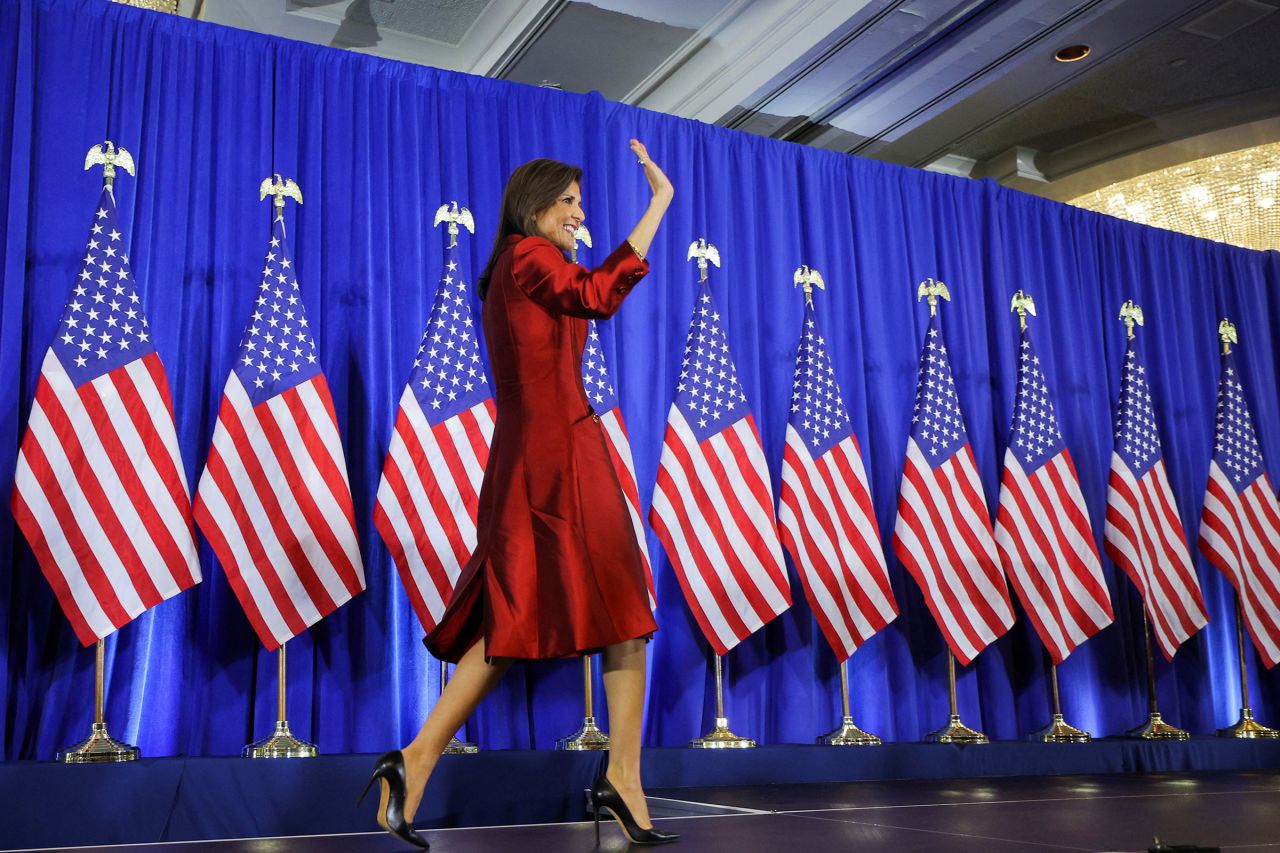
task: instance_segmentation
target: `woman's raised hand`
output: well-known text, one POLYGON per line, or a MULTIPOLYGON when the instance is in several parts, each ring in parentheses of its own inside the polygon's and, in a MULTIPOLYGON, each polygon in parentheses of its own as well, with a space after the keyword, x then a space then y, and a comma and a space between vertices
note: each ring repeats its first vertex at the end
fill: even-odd
POLYGON ((674 197, 674 189, 670 181, 665 174, 650 157, 645 145, 633 137, 630 141, 630 148, 643 168, 654 198, 663 202, 668 202, 674 197))

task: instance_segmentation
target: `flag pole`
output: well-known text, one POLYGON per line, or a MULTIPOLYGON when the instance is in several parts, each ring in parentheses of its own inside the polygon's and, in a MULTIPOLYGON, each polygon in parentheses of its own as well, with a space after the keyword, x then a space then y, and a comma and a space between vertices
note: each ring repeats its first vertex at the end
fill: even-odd
POLYGON ((1153 653, 1148 619, 1144 604, 1143 609, 1142 632, 1144 637, 1149 710, 1148 720, 1143 724, 1127 732, 1127 736, 1137 738, 1153 740, 1189 740, 1189 733, 1163 721, 1157 702, 1153 653))
MULTIPOLYGON (((1238 589, 1235 601, 1236 629, 1236 639, 1241 695, 1240 719, 1233 725, 1218 730, 1217 735, 1224 737, 1247 738, 1280 738, 1280 731, 1267 727, 1257 722, 1253 715, 1249 695, 1249 689, 1245 655, 1243 612, 1238 589)), ((1220 322, 1218 331, 1222 342, 1222 355, 1229 355, 1231 351, 1231 344, 1237 341, 1235 326, 1226 318, 1220 322)))
MULTIPOLYGON (((609 736, 599 728, 594 717, 593 700, 593 682, 592 655, 583 655, 584 718, 581 725, 576 731, 556 741, 556 749, 572 751, 597 751, 610 750, 609 736)), ((573 233, 573 244, 570 253, 572 263, 578 263, 578 253, 579 241, 588 247, 592 247, 592 235, 585 225, 580 224, 573 233)))
MULTIPOLYGON (((94 717, 89 736, 83 740, 58 752, 55 757, 58 762, 70 764, 131 761, 139 758, 140 752, 137 747, 117 740, 109 734, 105 720, 105 641, 100 638, 96 641, 95 662, 94 717)), ((103 166, 103 189, 112 193, 117 166, 132 175, 136 172, 131 153, 122 147, 117 148, 110 139, 92 147, 86 156, 85 170, 95 165, 103 166)))
POLYGON ((592 655, 583 655, 584 717, 581 726, 573 733, 557 740, 555 749, 574 751, 609 750, 610 742, 608 735, 599 728, 594 717, 593 700, 593 682, 592 655))
POLYGON ((983 733, 965 725, 959 716, 956 683, 956 664, 954 655, 948 645, 947 653, 948 673, 949 719, 947 725, 927 735, 926 740, 937 743, 976 744, 990 743, 988 737, 983 733))
MULTIPOLYGON (((461 740, 454 734, 444 749, 442 754, 473 754, 478 752, 479 748, 476 744, 461 740)), ((449 678, 448 661, 440 660, 440 676, 441 693, 442 695, 449 678)))
POLYGON ((839 671, 842 706, 842 719, 840 725, 833 731, 816 739, 818 743, 831 746, 854 746, 879 745, 883 742, 880 737, 860 729, 854 722, 851 712, 850 693, 846 660, 840 663, 839 671))
MULTIPOLYGON (((1092 740, 1091 733, 1066 723, 1061 706, 1057 665, 1050 658, 1049 669, 1052 709, 1051 722, 1045 727, 1031 734, 1031 739, 1048 743, 1086 743, 1092 740)), ((1046 658, 1048 653, 1046 648, 1046 658)))
MULTIPOLYGON (((840 661, 839 670, 842 711, 842 719, 836 729, 816 739, 819 744, 835 746, 864 745, 878 745, 883 742, 879 737, 861 729, 855 724, 851 714, 850 693, 847 669, 848 658, 840 661)), ((814 308, 813 291, 815 286, 825 290, 826 285, 819 271, 803 263, 793 274, 793 284, 801 287, 806 304, 809 308, 814 308)))
POLYGON ((140 752, 137 747, 118 741, 108 733, 104 712, 105 698, 105 642, 100 638, 96 643, 95 666, 94 717, 89 737, 57 753, 56 758, 58 762, 70 764, 131 761, 139 758, 140 752))
POLYGON ((736 735, 730 730, 724 708, 722 657, 717 654, 714 659, 716 710, 715 724, 712 730, 705 735, 690 742, 689 748, 751 748, 757 745, 754 740, 736 735))
POLYGON ((301 740, 292 735, 287 718, 286 700, 287 668, 286 643, 281 643, 277 651, 277 719, 273 733, 268 737, 245 746, 242 752, 243 758, 304 758, 317 756, 318 752, 314 745, 301 740))
POLYGON ((1219 729, 1217 734, 1222 737, 1245 738, 1249 739, 1262 738, 1268 739, 1280 737, 1280 731, 1263 725, 1255 720, 1250 704, 1249 690, 1245 656, 1244 625, 1241 604, 1237 594, 1235 610, 1236 614, 1236 634, 1241 694, 1240 719, 1231 726, 1219 729))

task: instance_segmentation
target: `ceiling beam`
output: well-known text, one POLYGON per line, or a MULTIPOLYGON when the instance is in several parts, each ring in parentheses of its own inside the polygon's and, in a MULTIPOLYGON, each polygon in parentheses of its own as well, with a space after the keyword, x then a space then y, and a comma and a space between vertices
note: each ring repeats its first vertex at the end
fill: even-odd
POLYGON ((713 123, 725 116, 786 69, 872 0, 781 0, 767 3, 733 0, 692 38, 658 66, 623 98, 624 103, 713 123))

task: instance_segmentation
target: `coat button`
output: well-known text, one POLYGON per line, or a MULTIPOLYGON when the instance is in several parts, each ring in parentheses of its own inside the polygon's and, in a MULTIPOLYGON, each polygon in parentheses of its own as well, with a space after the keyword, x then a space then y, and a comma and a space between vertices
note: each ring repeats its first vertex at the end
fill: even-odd
POLYGON ((592 418, 594 422, 598 423, 600 422, 600 418, 598 414, 593 412, 592 414, 592 418))

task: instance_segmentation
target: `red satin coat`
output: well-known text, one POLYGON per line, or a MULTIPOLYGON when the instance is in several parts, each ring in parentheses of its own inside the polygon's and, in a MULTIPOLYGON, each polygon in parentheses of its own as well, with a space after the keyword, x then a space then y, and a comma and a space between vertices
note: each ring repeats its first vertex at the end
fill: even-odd
POLYGON ((438 658, 455 662, 482 636, 487 657, 546 658, 569 656, 653 633, 657 627, 649 608, 642 561, 621 487, 613 470, 603 430, 586 397, 580 376, 588 318, 607 318, 617 311, 627 293, 649 270, 625 242, 592 272, 566 261, 561 250, 544 237, 509 237, 492 271, 482 317, 495 389, 496 424, 479 500, 476 549, 462 571, 444 615, 425 641, 438 658))

